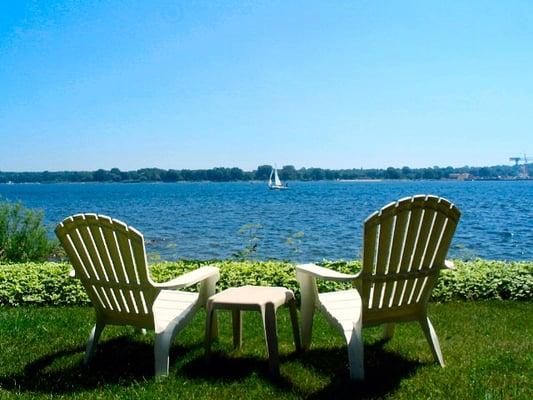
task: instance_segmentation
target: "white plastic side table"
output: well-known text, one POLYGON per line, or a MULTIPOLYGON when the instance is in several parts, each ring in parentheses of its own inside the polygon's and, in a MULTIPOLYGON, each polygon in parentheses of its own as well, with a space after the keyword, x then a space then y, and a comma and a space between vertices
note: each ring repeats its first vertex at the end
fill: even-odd
POLYGON ((233 336, 233 344, 238 349, 242 344, 242 311, 260 311, 262 318, 268 354, 270 372, 275 375, 279 375, 279 360, 276 318, 276 311, 282 305, 287 304, 289 308, 294 339, 296 350, 300 352, 301 346, 294 293, 290 290, 282 287, 244 286, 235 288, 230 288, 209 298, 207 302, 206 337, 206 355, 209 356, 211 343, 215 334, 215 310, 220 309, 232 310, 233 336))

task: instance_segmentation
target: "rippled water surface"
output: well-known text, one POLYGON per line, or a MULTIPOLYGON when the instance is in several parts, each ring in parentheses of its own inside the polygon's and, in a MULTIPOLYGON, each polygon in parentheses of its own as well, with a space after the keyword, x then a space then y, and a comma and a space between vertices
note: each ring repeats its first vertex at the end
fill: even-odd
POLYGON ((399 198, 416 194, 433 194, 445 197, 456 204, 463 213, 449 256, 456 258, 482 257, 492 259, 533 260, 533 181, 499 182, 458 182, 438 181, 379 182, 291 182, 289 191, 269 191, 264 183, 189 183, 167 184, 49 184, 0 185, 0 198, 15 201, 21 200, 28 207, 43 209, 51 232, 54 226, 66 216, 81 212, 95 212, 118 218, 140 230, 145 236, 148 252, 160 254, 163 259, 191 258, 203 259, 226 258, 245 247, 246 237, 238 232, 245 224, 260 224, 257 252, 254 257, 315 261, 323 259, 351 259, 359 257, 362 243, 362 222, 370 213, 399 198), (301 231, 304 235, 290 244, 286 239, 301 231))

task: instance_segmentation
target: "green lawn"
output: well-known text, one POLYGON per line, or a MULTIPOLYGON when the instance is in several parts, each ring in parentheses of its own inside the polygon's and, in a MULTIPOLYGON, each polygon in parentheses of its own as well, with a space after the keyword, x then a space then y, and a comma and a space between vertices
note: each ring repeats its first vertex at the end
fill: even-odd
POLYGON ((393 339, 387 343, 379 342, 379 329, 365 329, 365 364, 367 379, 362 383, 352 383, 348 380, 347 357, 341 336, 319 315, 316 320, 311 351, 298 355, 294 353, 288 313, 283 308, 278 316, 281 360, 281 377, 274 381, 268 375, 262 327, 257 313, 246 313, 244 319, 244 345, 241 351, 232 350, 229 314, 220 312, 220 341, 213 346, 215 352, 209 364, 204 359, 203 345, 204 313, 199 313, 187 329, 177 336, 171 354, 171 369, 169 378, 156 380, 153 376, 153 333, 142 337, 126 327, 107 327, 93 363, 88 370, 82 366, 84 347, 94 318, 91 308, 76 307, 60 308, 36 307, 0 308, 0 398, 180 398, 187 399, 216 398, 249 399, 272 398, 381 398, 410 399, 414 398, 467 399, 533 398, 533 323, 532 302, 488 301, 435 304, 430 305, 430 315, 438 333, 447 367, 443 369, 433 362, 429 348, 419 327, 414 323, 399 326, 393 339))

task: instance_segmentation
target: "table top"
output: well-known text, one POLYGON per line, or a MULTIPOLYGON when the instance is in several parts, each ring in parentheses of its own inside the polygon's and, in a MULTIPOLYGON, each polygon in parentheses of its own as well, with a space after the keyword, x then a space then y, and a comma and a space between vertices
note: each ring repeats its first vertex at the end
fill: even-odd
POLYGON ((230 288, 223 291, 210 297, 209 302, 218 307, 233 308, 243 308, 243 306, 262 306, 268 303, 272 303, 276 308, 295 298, 293 292, 289 289, 282 287, 277 287, 255 286, 248 285, 240 287, 230 288))

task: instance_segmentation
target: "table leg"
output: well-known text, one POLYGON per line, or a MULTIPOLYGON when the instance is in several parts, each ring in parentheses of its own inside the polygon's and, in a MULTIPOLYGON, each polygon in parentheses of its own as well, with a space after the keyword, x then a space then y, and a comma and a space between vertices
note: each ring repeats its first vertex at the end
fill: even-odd
POLYGON ((242 311, 240 310, 232 310, 232 314, 233 336, 233 342, 234 348, 240 348, 242 345, 242 311))
POLYGON ((268 353, 269 361, 269 368, 271 373, 275 376, 279 376, 279 365, 278 342, 277 338, 276 315, 276 309, 272 303, 267 303, 261 310, 263 321, 268 353))

